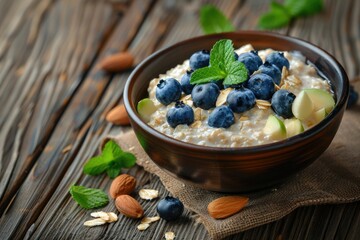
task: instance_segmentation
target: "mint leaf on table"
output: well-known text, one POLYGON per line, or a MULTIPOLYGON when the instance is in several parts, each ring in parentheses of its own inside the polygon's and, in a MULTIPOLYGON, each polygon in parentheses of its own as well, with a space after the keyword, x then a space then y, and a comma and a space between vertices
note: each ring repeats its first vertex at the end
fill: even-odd
POLYGON ((285 0, 284 5, 288 10, 291 15, 295 17, 300 16, 306 16, 314 14, 321 11, 323 8, 323 1, 321 0, 285 0))
POLYGON ((204 6, 200 9, 200 24, 204 33, 208 34, 226 32, 230 32, 235 30, 235 28, 229 20, 219 9, 214 6, 209 4, 204 6))
POLYGON ((291 20, 291 16, 286 7, 276 2, 272 2, 270 6, 270 11, 261 16, 258 23, 261 28, 266 29, 273 29, 282 27, 288 25, 291 20))
POLYGON ((122 168, 129 168, 135 165, 136 161, 136 157, 132 153, 124 152, 116 142, 110 139, 105 145, 101 155, 92 158, 84 165, 83 170, 84 173, 90 175, 97 175, 101 174, 106 171, 106 172, 110 178, 114 178, 120 174, 122 168))
POLYGON ((72 185, 74 186, 71 186, 69 191, 73 199, 82 207, 86 209, 98 208, 104 206, 109 202, 107 194, 101 190, 100 189, 88 188, 82 186, 78 186, 72 185))
POLYGON ((84 165, 83 172, 86 174, 95 176, 100 174, 104 172, 108 169, 110 162, 105 159, 101 156, 96 156, 92 158, 84 165))
POLYGON ((279 28, 285 26, 290 23, 291 20, 298 17, 312 15, 319 12, 323 9, 323 0, 285 0, 284 4, 281 4, 273 0, 270 5, 270 11, 262 15, 259 20, 258 24, 260 28, 265 29, 270 29, 279 28))
POLYGON ((193 72, 191 76, 190 83, 193 84, 201 84, 211 82, 215 80, 220 80, 224 79, 224 84, 232 83, 228 85, 234 84, 238 84, 247 80, 248 73, 243 63, 239 62, 235 60, 234 51, 232 41, 227 39, 223 39, 215 43, 211 50, 210 55, 210 66, 198 69, 193 72))

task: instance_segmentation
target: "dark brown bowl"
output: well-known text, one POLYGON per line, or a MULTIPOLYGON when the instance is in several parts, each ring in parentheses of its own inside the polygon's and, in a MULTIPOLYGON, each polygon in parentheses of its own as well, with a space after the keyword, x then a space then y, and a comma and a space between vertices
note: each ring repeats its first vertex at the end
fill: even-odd
POLYGON ((153 54, 138 65, 127 81, 124 94, 125 107, 130 117, 131 124, 141 145, 154 162, 173 176, 179 179, 196 184, 205 189, 222 192, 237 192, 250 191, 267 187, 281 182, 308 166, 324 152, 330 144, 339 127, 347 101, 349 84, 347 76, 342 67, 332 56, 323 50, 305 41, 291 37, 266 32, 244 31, 243 32, 229 33, 210 35, 193 38, 176 44, 153 54), (231 39, 234 43, 235 48, 250 43, 257 49, 271 48, 282 51, 290 51, 295 50, 299 51, 318 68, 324 76, 330 80, 336 97, 336 105, 333 111, 319 124, 299 135, 275 143, 252 147, 230 148, 224 148, 201 146, 183 142, 169 137, 155 130, 142 121, 136 110, 137 102, 148 96, 147 91, 149 81, 188 59, 193 52, 203 49, 210 49, 218 39, 231 39))

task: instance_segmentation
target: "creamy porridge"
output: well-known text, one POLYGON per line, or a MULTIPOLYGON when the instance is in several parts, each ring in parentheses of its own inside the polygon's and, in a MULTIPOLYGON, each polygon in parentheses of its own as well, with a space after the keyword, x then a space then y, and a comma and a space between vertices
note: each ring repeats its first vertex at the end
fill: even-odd
MULTIPOLYGON (((161 79, 174 78, 179 81, 189 68, 189 60, 185 60, 182 64, 175 67, 151 81, 148 88, 149 98, 154 104, 157 110, 149 117, 148 125, 170 137, 186 142, 201 145, 223 147, 239 147, 252 146, 270 143, 279 140, 273 138, 264 131, 264 128, 270 115, 274 115, 285 124, 290 120, 277 115, 273 110, 271 106, 271 99, 266 100, 256 99, 256 105, 249 110, 242 113, 234 113, 235 121, 229 128, 216 128, 208 126, 208 119, 214 108, 206 110, 198 107, 195 107, 190 94, 185 95, 183 91, 180 100, 191 107, 194 113, 194 121, 191 125, 183 124, 178 125, 174 128, 168 124, 166 116, 168 111, 175 106, 175 101, 166 106, 158 101, 156 95, 156 89, 161 79)), ((304 89, 321 89, 331 93, 331 89, 329 83, 318 75, 316 69, 311 65, 306 63, 304 56, 297 52, 284 52, 285 58, 289 61, 290 65, 288 71, 284 66, 281 72, 281 82, 275 86, 275 90, 284 89, 288 90, 297 96, 304 89)), ((226 100, 228 95, 234 88, 230 87, 221 90, 216 102, 216 107, 227 104, 226 100)), ((264 62, 267 55, 273 52, 272 48, 258 51, 258 55, 264 62)), ((234 51, 239 55, 254 49, 251 45, 246 45, 234 51)), ((312 121, 302 121, 302 125, 305 130, 316 124, 312 121)), ((259 73, 256 70, 253 75, 259 73)))

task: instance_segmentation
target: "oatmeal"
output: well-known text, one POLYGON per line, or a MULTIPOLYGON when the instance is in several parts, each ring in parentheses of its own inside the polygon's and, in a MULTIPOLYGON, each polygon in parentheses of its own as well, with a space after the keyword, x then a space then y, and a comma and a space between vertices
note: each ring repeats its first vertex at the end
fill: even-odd
MULTIPOLYGON (((265 81, 268 75, 264 76, 267 71, 272 71, 273 66, 264 64, 268 56, 275 51, 271 49, 257 51, 262 66, 253 68, 246 62, 249 58, 243 58, 249 74, 249 79, 243 84, 245 88, 241 86, 223 86, 217 91, 215 84, 209 86, 207 98, 215 98, 209 100, 210 104, 199 101, 194 93, 201 90, 182 88, 180 99, 183 109, 187 111, 189 121, 185 120, 185 124, 175 124, 167 116, 177 103, 155 93, 162 79, 174 79, 180 83, 183 76, 191 73, 187 71, 194 66, 187 60, 151 81, 148 88, 149 98, 153 102, 156 109, 149 118, 148 125, 168 136, 182 141, 200 145, 222 147, 242 147, 260 145, 281 140, 263 129, 271 125, 268 120, 271 115, 276 116, 281 126, 288 126, 292 120, 299 118, 302 131, 311 127, 316 123, 315 118, 306 117, 301 110, 299 114, 293 109, 295 117, 282 106, 276 108, 274 96, 278 95, 280 104, 290 97, 290 102, 294 101, 295 96, 304 95, 304 102, 296 103, 302 109, 307 96, 301 92, 305 89, 319 89, 331 94, 331 88, 328 81, 319 76, 314 66, 306 63, 305 57, 298 52, 284 52, 285 61, 282 68, 275 71, 274 89, 269 92, 256 88, 258 83, 256 76, 261 76, 265 81), (234 106, 242 99, 250 99, 252 104, 241 106, 234 106), (213 120, 211 116, 214 111, 218 111, 222 118, 213 120), (236 96, 233 90, 241 88, 243 98, 236 96), (232 102, 231 98, 236 98, 232 102)), ((249 53, 253 48, 250 44, 235 50, 237 57, 243 57, 242 53, 249 53)), ((314 112, 321 118, 322 111, 327 114, 328 109, 322 108, 318 110, 314 108, 314 112)), ((173 81, 173 89, 178 88, 178 84, 173 81)), ((292 136, 289 129, 287 137, 292 136)), ((197 56, 201 64, 201 57, 197 56)), ((197 85, 204 89, 202 85, 197 85)))

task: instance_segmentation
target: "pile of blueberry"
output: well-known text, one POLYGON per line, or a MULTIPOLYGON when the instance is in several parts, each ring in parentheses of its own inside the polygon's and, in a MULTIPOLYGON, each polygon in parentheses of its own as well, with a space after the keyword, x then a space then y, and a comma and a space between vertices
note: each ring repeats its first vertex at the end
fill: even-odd
POLYGON ((280 90, 275 92, 275 84, 279 85, 281 80, 281 71, 283 67, 289 68, 289 62, 284 56, 283 52, 273 52, 267 56, 264 63, 255 50, 237 55, 234 51, 235 59, 243 63, 248 71, 248 80, 238 85, 224 86, 221 80, 203 84, 193 85, 190 82, 192 72, 203 67, 209 66, 210 55, 209 51, 203 50, 194 53, 189 60, 191 70, 187 71, 182 77, 180 82, 173 78, 162 80, 158 83, 156 90, 156 97, 159 102, 166 106, 173 102, 176 102, 175 106, 168 111, 166 116, 168 124, 174 128, 180 124, 184 124, 191 125, 194 121, 194 113, 192 108, 180 101, 179 102, 183 91, 185 95, 191 95, 194 106, 207 110, 215 108, 209 116, 208 121, 209 126, 217 128, 229 128, 235 121, 234 113, 242 113, 251 109, 256 104, 255 99, 269 100, 275 113, 285 118, 291 118, 293 115, 291 110, 292 104, 295 98, 294 94, 286 90, 280 90), (235 88, 229 94, 226 101, 226 105, 215 107, 220 90, 229 87, 235 88))

